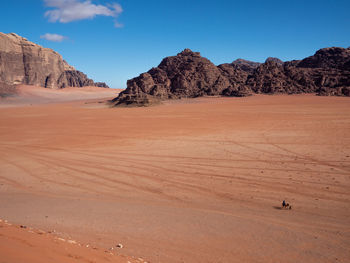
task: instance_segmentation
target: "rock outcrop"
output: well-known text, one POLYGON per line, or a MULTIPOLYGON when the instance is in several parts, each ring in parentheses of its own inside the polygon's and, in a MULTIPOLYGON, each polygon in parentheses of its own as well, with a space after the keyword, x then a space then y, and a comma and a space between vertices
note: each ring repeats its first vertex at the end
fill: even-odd
POLYGON ((253 73, 254 71, 261 63, 251 61, 242 59, 238 59, 234 61, 233 60, 232 64, 237 66, 240 69, 249 73, 253 73))
POLYGON ((247 85, 256 93, 267 93, 271 94, 280 93, 294 94, 299 93, 316 93, 319 95, 349 96, 350 90, 350 48, 343 48, 333 47, 319 50, 312 56, 306 58, 300 61, 293 61, 281 63, 275 59, 269 59, 263 64, 259 66, 247 80, 247 85))
MULTIPOLYGON (((82 72, 76 70, 65 61, 63 60, 61 55, 50 49, 41 47, 14 33, 6 34, 0 33, 0 81, 9 85, 23 84, 40 86, 55 89, 71 86, 75 87, 90 86, 98 86, 82 72)), ((103 85, 99 83, 98 85, 103 85)))
POLYGON ((120 94, 117 99, 113 101, 116 105, 128 105, 133 104, 137 106, 147 105, 151 101, 189 97, 189 98, 208 95, 220 95, 227 92, 240 94, 240 89, 239 85, 231 86, 230 80, 223 74, 223 70, 217 67, 207 59, 200 56, 200 53, 186 49, 176 56, 168 57, 162 60, 158 67, 154 68, 127 82, 127 89, 120 94))
POLYGON ((109 88, 109 86, 104 82, 96 82, 95 81, 94 86, 104 88, 109 88))
POLYGON ((275 57, 268 57, 265 61, 265 63, 271 62, 271 61, 275 62, 280 65, 283 65, 283 61, 275 57))
POLYGON ((289 94, 308 93, 315 93, 322 95, 350 96, 350 49, 332 47, 319 50, 314 55, 299 61, 284 62, 277 58, 269 57, 263 64, 239 59, 230 64, 223 64, 216 66, 207 59, 200 56, 200 53, 186 49, 175 56, 165 58, 158 66, 127 82, 127 89, 112 101, 116 106, 122 105, 143 106, 154 103, 165 99, 190 98, 209 95, 234 96, 246 96, 256 93, 274 94, 279 93, 289 94))

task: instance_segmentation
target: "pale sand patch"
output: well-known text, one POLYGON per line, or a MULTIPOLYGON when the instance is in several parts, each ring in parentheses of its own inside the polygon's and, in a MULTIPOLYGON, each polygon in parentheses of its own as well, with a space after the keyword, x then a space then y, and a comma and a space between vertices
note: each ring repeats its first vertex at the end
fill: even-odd
POLYGON ((86 108, 83 102, 46 104, 29 107, 3 108, 0 115, 0 209, 2 216, 15 223, 31 225, 44 230, 55 229, 75 240, 106 248, 121 242, 125 254, 148 259, 153 262, 348 262, 350 242, 349 224, 350 210, 350 135, 350 98, 299 95, 295 96, 254 96, 246 98, 202 98, 186 103, 170 103, 148 108, 86 108), (283 199, 292 204, 293 210, 280 210, 279 206, 283 199))
POLYGON ((80 101, 93 102, 96 100, 104 100, 113 98, 117 96, 121 90, 119 89, 112 89, 96 87, 84 87, 80 88, 74 87, 69 87, 62 89, 47 89, 42 87, 27 85, 21 85, 16 87, 17 95, 4 98, 0 98, 0 108, 8 107, 27 106, 31 106, 39 104, 60 103, 65 102, 80 101))

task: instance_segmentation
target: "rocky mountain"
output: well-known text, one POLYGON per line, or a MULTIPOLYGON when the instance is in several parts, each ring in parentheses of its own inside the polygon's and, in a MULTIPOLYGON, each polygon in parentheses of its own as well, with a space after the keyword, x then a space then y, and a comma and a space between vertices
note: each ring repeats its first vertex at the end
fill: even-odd
POLYGON ((316 93, 320 95, 350 96, 350 48, 343 48, 333 47, 319 50, 312 56, 306 58, 300 61, 281 62, 274 60, 269 60, 258 67, 252 75, 247 78, 247 85, 256 93, 270 93, 268 94, 281 93, 293 94, 300 93, 316 93))
POLYGON ((271 61, 273 61, 280 65, 284 64, 283 63, 283 61, 275 57, 268 57, 265 61, 265 63, 267 63, 271 61))
POLYGON ((268 58, 263 64, 239 59, 230 64, 223 64, 216 66, 206 58, 201 57, 199 53, 186 49, 175 56, 168 57, 162 60, 158 67, 154 68, 127 82, 127 89, 112 101, 116 106, 121 105, 142 106, 166 99, 189 98, 208 95, 235 96, 246 96, 256 93, 274 94, 279 93, 291 94, 304 93, 315 93, 322 95, 350 96, 350 49, 333 47, 319 50, 314 55, 299 61, 284 62, 276 58, 268 58))
POLYGON ((221 70, 208 60, 208 59, 201 57, 199 53, 193 51, 186 49, 175 56, 165 58, 157 67, 152 69, 136 78, 127 81, 127 88, 115 101, 117 105, 122 104, 127 104, 144 105, 155 99, 169 99, 187 97, 196 97, 206 95, 212 95, 221 94, 225 88, 229 87, 229 80, 221 74, 221 70))
POLYGON ((246 60, 239 58, 241 59, 237 59, 231 63, 235 65, 240 69, 247 72, 251 73, 255 72, 254 71, 261 63, 246 60))
POLYGON ((77 70, 64 61, 61 55, 51 49, 45 48, 31 42, 24 38, 13 33, 7 34, 0 33, 0 82, 9 85, 24 84, 41 86, 47 88, 57 89, 71 86, 75 87, 92 86, 98 86, 109 87, 103 83, 95 83, 83 73, 77 70))
POLYGON ((233 65, 222 66, 222 68, 216 66, 207 59, 200 56, 200 53, 186 49, 176 56, 168 57, 162 60, 158 67, 154 68, 127 82, 127 89, 120 94, 113 102, 117 105, 121 104, 128 105, 144 105, 156 100, 171 99, 187 97, 195 97, 207 95, 212 95, 229 94, 233 93, 237 96, 241 95, 245 95, 246 89, 241 87, 235 83, 236 78, 234 72, 237 71, 237 78, 241 78, 240 74, 245 71, 240 70, 238 66, 233 65), (235 84, 233 87, 231 83, 235 84))

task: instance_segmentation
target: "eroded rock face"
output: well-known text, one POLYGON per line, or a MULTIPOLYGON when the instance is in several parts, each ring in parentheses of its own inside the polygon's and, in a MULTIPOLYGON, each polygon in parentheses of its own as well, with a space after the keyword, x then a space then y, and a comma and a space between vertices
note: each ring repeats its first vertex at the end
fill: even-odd
POLYGON ((241 97, 251 95, 251 89, 246 85, 246 81, 248 77, 251 73, 253 69, 251 66, 243 65, 245 66, 235 64, 235 62, 234 62, 230 64, 222 64, 218 66, 219 69, 224 77, 227 78, 230 84, 227 88, 224 89, 220 95, 226 96, 230 96, 241 97))
MULTIPOLYGON (((208 95, 220 95, 224 93, 224 89, 228 93, 236 92, 239 96, 239 85, 232 86, 229 78, 223 74, 224 70, 217 67, 207 59, 200 56, 200 53, 186 49, 175 56, 168 57, 162 60, 158 67, 154 68, 127 82, 127 89, 119 95, 119 97, 114 101, 116 105, 126 104, 127 105, 135 104, 137 106, 142 106, 146 104, 150 101, 179 98, 190 98, 208 95)), ((244 71, 237 69, 239 71, 246 75, 244 71)), ((232 69, 226 69, 229 71, 232 69)))
POLYGON ((207 59, 200 56, 200 54, 187 49, 175 56, 165 58, 157 67, 127 82, 127 89, 112 101, 116 105, 127 105, 144 106, 151 102, 158 100, 188 97, 195 97, 209 95, 238 96, 245 96, 257 93, 273 94, 280 93, 288 94, 309 93, 315 93, 322 95, 350 96, 350 49, 332 47, 319 50, 314 55, 299 61, 284 62, 276 58, 267 58, 264 64, 239 59, 230 64, 223 64, 216 66, 207 59))
POLYGON ((325 48, 318 51, 312 56, 306 58, 300 61, 293 61, 281 63, 275 59, 269 59, 263 64, 259 66, 247 80, 247 85, 256 93, 270 93, 268 94, 281 93, 293 94, 300 93, 316 93, 319 95, 349 96, 350 84, 350 48, 345 49, 343 48, 331 47, 333 48, 325 48))
POLYGON ((233 60, 232 64, 237 66, 240 69, 249 73, 253 73, 254 71, 261 63, 251 61, 242 59, 238 59, 234 61, 233 60))
POLYGON ((308 93, 315 92, 317 88, 312 81, 312 76, 310 71, 306 70, 297 69, 292 63, 279 63, 274 60, 269 60, 262 64, 261 64, 247 80, 247 85, 251 88, 254 93, 262 93, 271 94, 282 93, 289 94, 308 93))
POLYGON ((313 68, 334 69, 345 70, 350 71, 350 47, 346 49, 338 47, 331 47, 329 48, 324 48, 319 50, 312 56, 306 58, 302 60, 298 63, 297 67, 302 68, 313 68))
POLYGON ((0 81, 12 85, 20 84, 35 85, 53 89, 62 88, 69 86, 79 87, 86 86, 95 86, 94 82, 81 72, 76 70, 65 61, 63 60, 61 55, 50 49, 44 48, 29 41, 28 40, 13 33, 9 34, 0 33, 0 81))

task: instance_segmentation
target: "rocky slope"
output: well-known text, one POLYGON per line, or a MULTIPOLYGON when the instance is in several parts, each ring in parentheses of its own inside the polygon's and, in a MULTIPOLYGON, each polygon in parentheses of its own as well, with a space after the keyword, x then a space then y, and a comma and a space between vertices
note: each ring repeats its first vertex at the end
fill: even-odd
POLYGON ((10 85, 6 83, 2 82, 0 82, 0 98, 3 98, 10 97, 14 96, 18 94, 17 89, 15 85, 10 85))
POLYGON ((245 96, 257 93, 273 94, 278 93, 294 94, 301 93, 315 93, 322 95, 350 96, 350 49, 333 47, 319 50, 314 55, 299 61, 284 62, 276 58, 268 58, 263 64, 239 59, 230 64, 223 64, 216 66, 207 59, 200 56, 200 53, 186 49, 175 56, 167 57, 156 67, 127 82, 127 89, 112 101, 116 106, 123 105, 142 106, 166 99, 212 95, 235 96, 245 96))
POLYGON ((75 87, 90 86, 107 86, 106 84, 96 83, 81 72, 76 70, 65 61, 63 60, 61 55, 50 49, 42 47, 31 42, 24 38, 13 33, 7 34, 0 33, 0 82, 9 85, 24 84, 42 86, 42 87, 56 89, 71 86, 75 87))

